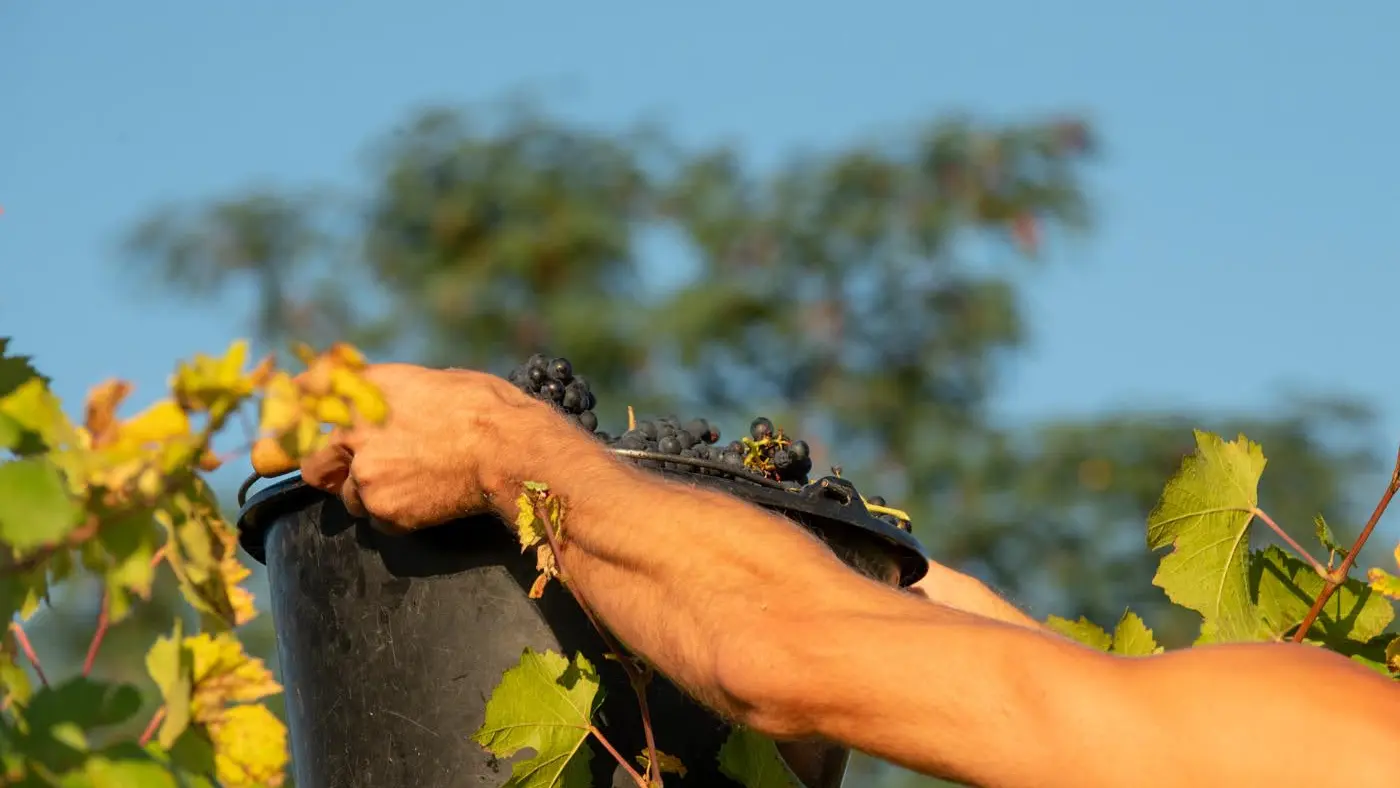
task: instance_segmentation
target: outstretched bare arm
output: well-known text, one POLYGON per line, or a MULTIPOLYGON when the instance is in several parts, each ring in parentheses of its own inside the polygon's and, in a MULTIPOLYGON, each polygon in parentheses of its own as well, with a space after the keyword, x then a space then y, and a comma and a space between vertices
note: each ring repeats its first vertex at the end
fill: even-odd
POLYGON ((561 564, 574 588, 623 642, 712 707, 777 738, 822 736, 919 771, 998 788, 1084 786, 1298 785, 1393 786, 1400 775, 1400 688, 1364 668, 1317 648, 1277 644, 1217 646, 1136 659, 1108 656, 1044 631, 1011 607, 954 585, 932 590, 964 611, 884 586, 848 569, 824 545, 788 521, 721 494, 666 481, 617 461, 594 441, 497 377, 386 364, 369 372, 390 399, 390 424, 346 431, 302 467, 307 482, 340 495, 350 509, 411 530, 489 508, 510 519, 523 481, 544 481, 569 504, 561 564), (1323 730, 1328 739, 1346 742, 1348 755, 1331 758, 1305 756, 1323 730))
POLYGON ((571 512, 562 562, 575 588, 622 640, 692 692, 721 711, 776 737, 824 736, 919 771, 989 786, 1163 786, 1271 784, 1392 785, 1400 772, 1400 689, 1370 671, 1313 647, 1278 645, 1218 646, 1135 660, 1103 655, 1044 631, 1005 602, 976 611, 1004 619, 997 622, 888 588, 848 570, 824 545, 788 522, 727 496, 667 481, 622 465, 585 438, 527 473, 567 498, 571 512), (1317 724, 1351 744, 1357 756, 1342 760, 1298 758, 1317 724))

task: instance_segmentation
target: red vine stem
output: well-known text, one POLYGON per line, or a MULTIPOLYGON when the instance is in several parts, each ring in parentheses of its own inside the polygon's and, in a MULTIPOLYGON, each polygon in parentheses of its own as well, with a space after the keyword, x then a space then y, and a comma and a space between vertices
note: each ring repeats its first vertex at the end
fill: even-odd
POLYGON ((1302 558, 1306 560, 1318 574, 1326 576, 1328 571, 1326 567, 1314 557, 1275 522, 1262 508, 1254 507, 1252 514, 1263 522, 1302 558))
POLYGON ((1302 642, 1310 628, 1333 593, 1346 579, 1359 553, 1390 504, 1392 499, 1400 489, 1400 451, 1398 451, 1396 462, 1388 484, 1369 519, 1340 565, 1336 570, 1325 574, 1326 581, 1323 589, 1294 633, 1291 640, 1296 643, 1302 642))
POLYGON ((103 594, 101 605, 95 630, 86 655, 81 674, 85 677, 90 675, 98 652, 110 624, 110 592, 103 594))
MULTIPOLYGON (((93 668, 97 654, 110 626, 110 593, 104 593, 96 627, 86 655, 81 674, 85 677, 90 675, 93 668)), ((153 554, 150 563, 152 569, 158 566, 166 555, 166 545, 162 545, 153 554)))
POLYGON ((629 655, 595 616, 590 607, 567 580, 560 552, 548 511, 538 502, 531 501, 537 515, 544 524, 543 530, 554 558, 561 583, 567 588, 625 672, 638 702, 648 754, 647 779, 643 779, 612 747, 594 727, 594 732, 604 744, 632 774, 641 788, 651 785, 660 786, 662 782, 659 760, 646 697, 647 678, 639 671, 629 655))
POLYGON ((10 627, 20 648, 33 667, 37 676, 44 687, 48 687, 49 683, 38 658, 24 630, 18 621, 11 621, 10 627))
POLYGON ((163 704, 155 712, 142 733, 138 740, 138 746, 145 747, 158 730, 161 723, 166 715, 166 708, 163 704))
POLYGON ((613 757, 624 767, 639 786, 646 786, 645 780, 625 759, 614 747, 611 743, 596 726, 590 724, 588 730, 613 757))

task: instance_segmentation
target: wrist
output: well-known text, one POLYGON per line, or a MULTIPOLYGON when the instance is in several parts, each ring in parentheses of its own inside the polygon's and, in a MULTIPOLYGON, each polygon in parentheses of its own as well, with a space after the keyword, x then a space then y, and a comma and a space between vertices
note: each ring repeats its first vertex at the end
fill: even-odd
POLYGON ((483 495, 494 513, 509 520, 516 516, 516 501, 526 482, 544 483, 557 493, 568 493, 563 488, 579 477, 589 478, 589 465, 605 463, 610 459, 598 441, 570 422, 549 405, 532 399, 509 408, 503 408, 491 430, 502 438, 494 443, 500 450, 480 459, 480 478, 483 495))

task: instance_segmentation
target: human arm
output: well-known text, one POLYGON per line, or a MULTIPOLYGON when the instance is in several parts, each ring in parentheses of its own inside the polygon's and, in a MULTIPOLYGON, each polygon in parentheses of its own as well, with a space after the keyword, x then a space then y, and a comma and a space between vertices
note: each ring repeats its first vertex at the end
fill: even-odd
POLYGON ((1051 634, 962 612, 881 585, 848 570, 825 546, 788 521, 721 494, 665 480, 622 463, 541 406, 484 376, 412 373, 426 382, 404 383, 382 373, 394 415, 388 427, 341 435, 333 452, 303 468, 308 481, 347 496, 347 505, 403 527, 424 526, 488 507, 509 520, 522 482, 543 481, 568 504, 560 563, 571 586, 623 642, 701 700, 733 718, 781 739, 820 735, 920 771, 987 786, 1349 785, 1392 785, 1400 765, 1400 690, 1369 671, 1315 648, 1279 645, 1220 646, 1133 660, 1104 655, 1051 634), (1356 754, 1340 758, 1303 757, 1318 729, 1356 754))

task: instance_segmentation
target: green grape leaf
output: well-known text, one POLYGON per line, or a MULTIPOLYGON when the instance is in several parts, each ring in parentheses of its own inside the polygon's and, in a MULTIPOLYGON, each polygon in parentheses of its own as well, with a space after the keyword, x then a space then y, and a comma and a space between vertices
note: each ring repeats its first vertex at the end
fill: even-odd
POLYGON ((590 762, 593 754, 585 742, 593 729, 592 719, 601 683, 594 667, 582 654, 577 654, 572 662, 559 653, 551 651, 540 653, 527 648, 517 665, 507 670, 487 702, 484 724, 472 736, 473 740, 499 758, 508 758, 525 748, 534 749, 534 756, 513 764, 511 777, 502 788, 588 788, 591 784, 590 762))
POLYGON ((25 755, 57 773, 79 767, 88 757, 88 743, 86 733, 95 729, 120 724, 132 718, 141 707, 140 692, 133 686, 101 683, 84 677, 78 677, 59 685, 39 688, 22 712, 27 728, 20 745, 25 755))
MULTIPOLYGON (((1264 637, 1281 638, 1302 622, 1314 601, 1322 592, 1326 582, 1310 565, 1286 553, 1276 545, 1254 553, 1251 558, 1251 583, 1264 637)), ((1332 595, 1322 609, 1309 634, 1333 647, 1349 642, 1365 642, 1380 635, 1394 618, 1394 607, 1359 579, 1349 577, 1332 595)))
POLYGON ((192 699, 194 687, 194 654, 184 645, 182 621, 177 618, 170 638, 160 638, 149 650, 146 659, 147 670, 159 689, 165 704, 166 712, 159 729, 158 740, 163 748, 169 749, 189 725, 191 718, 192 699))
POLYGON ((57 467, 44 458, 33 457, 0 463, 0 540, 19 550, 29 549, 60 541, 82 521, 84 511, 72 497, 57 467))
POLYGON ((747 728, 735 726, 717 754, 721 773, 740 783, 747 788, 802 788, 802 784, 784 762, 774 741, 747 728))
POLYGON ((1249 595, 1248 530, 1257 507, 1257 485, 1267 462, 1259 446, 1242 435, 1232 443, 1203 431, 1194 431, 1198 450, 1184 461, 1178 473, 1169 480, 1160 499, 1147 521, 1147 539, 1150 549, 1175 548, 1162 557, 1154 581, 1175 604, 1197 611, 1203 616, 1203 639, 1223 641, 1253 640, 1259 631, 1249 595))
POLYGON ((1147 656, 1162 652, 1163 648, 1157 644, 1153 633, 1138 615, 1130 611, 1125 611, 1118 623, 1113 636, 1112 653, 1124 656, 1147 656))
POLYGON ((1082 616, 1077 621, 1073 621, 1052 615, 1046 618, 1045 624, 1051 630, 1080 643, 1100 651, 1110 651, 1114 637, 1100 627, 1082 616))

